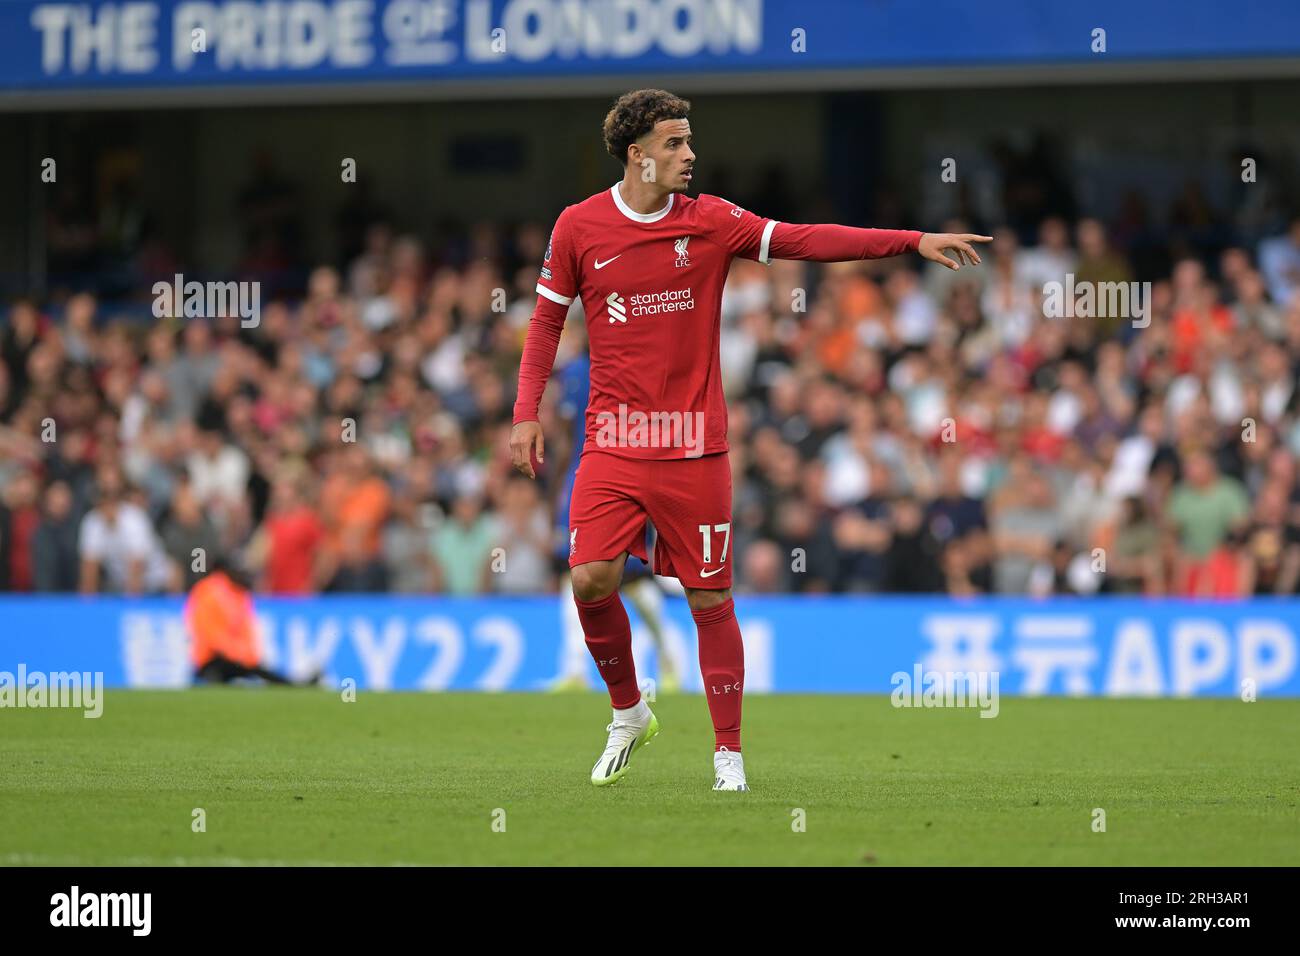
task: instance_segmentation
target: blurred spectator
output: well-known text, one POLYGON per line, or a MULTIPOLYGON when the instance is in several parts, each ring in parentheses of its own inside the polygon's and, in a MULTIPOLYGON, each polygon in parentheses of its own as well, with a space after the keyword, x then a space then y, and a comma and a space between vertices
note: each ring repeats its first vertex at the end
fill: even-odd
POLYGON ((1030 288, 1040 292, 1048 282, 1064 283, 1067 274, 1075 273, 1078 265, 1078 256, 1070 246, 1068 227, 1063 219, 1051 217, 1042 222, 1039 228, 1039 245, 1021 252, 1017 261, 1020 281, 1030 288))
POLYGON ((932 339, 938 323, 938 310, 935 303, 922 291, 916 273, 906 268, 899 268, 892 273, 886 283, 886 292, 894 312, 894 333, 899 341, 908 346, 922 346, 932 339))
POLYGON ((329 591, 364 593, 388 591, 388 572, 386 566, 369 542, 369 533, 360 525, 352 524, 342 527, 336 542, 334 573, 328 586, 329 591))
POLYGON ((1161 587, 1159 551, 1161 529, 1148 513, 1144 500, 1137 495, 1124 500, 1113 544, 1106 558, 1105 571, 1108 591, 1123 594, 1159 594, 1161 587))
POLYGON ((1017 462, 1009 482, 1000 496, 991 524, 996 559, 994 563, 994 586, 1002 594, 1031 594, 1050 593, 1052 556, 1063 529, 1052 488, 1046 478, 1021 457, 1017 462))
POLYGON ((491 570, 489 564, 492 549, 498 539, 496 524, 492 517, 483 513, 483 500, 477 493, 464 493, 455 498, 451 513, 433 533, 433 573, 432 590, 454 594, 467 595, 487 592, 491 585, 491 570))
POLYGON ((972 328, 965 350, 973 359, 985 361, 1002 349, 1018 346, 1027 341, 1036 319, 1042 314, 1039 305, 1042 294, 1042 287, 1035 287, 1018 266, 1018 249, 1015 234, 1011 229, 999 229, 995 233, 987 268, 989 272, 980 303, 987 321, 987 328, 972 328))
POLYGON ((1300 581, 1300 527, 1287 522, 1288 503, 1285 485, 1271 484, 1262 490, 1256 502, 1252 518, 1243 535, 1247 564, 1241 595, 1294 594, 1300 581))
POLYGON ((1245 596, 1250 590, 1249 557, 1243 552, 1244 534, 1240 529, 1228 533, 1203 560, 1190 562, 1188 566, 1185 593, 1190 596, 1206 598, 1232 598, 1245 596))
POLYGON ((971 578, 971 586, 981 590, 989 590, 991 583, 991 570, 987 563, 989 552, 988 525, 983 501, 964 492, 961 455, 950 449, 939 461, 940 475, 937 493, 926 506, 924 523, 941 548, 953 550, 953 567, 971 578))
POLYGON ((385 573, 382 558, 382 531, 388 515, 391 494, 387 484, 378 474, 374 462, 360 444, 348 444, 335 460, 341 459, 341 466, 326 478, 321 494, 321 506, 329 532, 327 550, 333 562, 332 590, 382 590, 385 573))
POLYGON ((108 468, 99 473, 99 496, 97 504, 85 517, 80 528, 78 545, 81 562, 79 590, 83 593, 107 592, 129 594, 158 593, 169 589, 172 577, 168 560, 145 511, 137 504, 127 499, 120 475, 114 469, 108 468))
POLYGON ((286 476, 274 484, 270 508, 255 540, 256 563, 262 567, 262 588, 272 594, 289 595, 309 594, 316 590, 320 582, 321 550, 326 534, 325 525, 304 498, 302 492, 302 480, 292 476, 286 476))
POLYGON ((834 520, 832 528, 835 543, 839 554, 840 570, 837 590, 872 592, 885 590, 887 586, 887 555, 892 539, 889 499, 891 492, 888 469, 878 461, 871 468, 871 492, 853 506, 842 510, 834 520))
POLYGON ((188 592, 220 557, 220 548, 216 534, 204 512, 191 484, 186 482, 178 487, 171 501, 171 513, 164 526, 163 541, 166 552, 173 564, 173 590, 188 592))
POLYGON ((891 538, 885 554, 885 568, 884 591, 902 593, 932 593, 942 591, 941 546, 923 522, 923 513, 918 501, 908 496, 901 496, 893 500, 890 510, 891 538))
POLYGON ((184 348, 178 355, 175 329, 168 324, 157 328, 149 334, 149 366, 163 377, 170 402, 167 418, 172 421, 193 419, 197 415, 200 403, 209 390, 221 361, 220 356, 213 351, 209 326, 203 321, 187 320, 183 331, 184 348))
POLYGON ((1244 330, 1256 328, 1272 341, 1279 341, 1285 338, 1286 330, 1283 312, 1269 297, 1263 276, 1258 272, 1252 270, 1241 275, 1235 282, 1233 289, 1236 298, 1233 307, 1235 326, 1244 330))
POLYGON ((492 575, 493 588, 500 593, 539 593, 551 591, 554 586, 550 561, 551 525, 547 512, 540 499, 536 484, 523 476, 512 476, 506 484, 499 516, 494 529, 496 533, 495 545, 502 549, 501 569, 492 575))
POLYGON ((33 564, 33 547, 35 535, 42 520, 38 506, 39 486, 37 480, 30 472, 23 471, 10 481, 0 501, 0 559, 3 565, 0 569, 0 589, 24 592, 33 590, 35 585, 35 570, 33 564))
MULTIPOLYGON (((1128 283, 1134 278, 1127 260, 1110 247, 1105 227, 1099 220, 1089 218, 1080 221, 1076 230, 1079 248, 1079 255, 1076 274, 1076 283, 1087 282, 1098 284, 1107 283, 1128 283)), ((1111 337, 1120 331, 1123 317, 1118 315, 1098 315, 1093 321, 1097 326, 1097 333, 1105 337, 1111 337)))
POLYGON ((737 588, 740 593, 758 594, 783 592, 788 586, 784 569, 785 557, 775 542, 765 539, 754 542, 744 553, 737 588))
POLYGON ((69 486, 60 480, 50 483, 45 492, 43 514, 32 540, 32 559, 34 575, 34 589, 39 592, 69 592, 77 590, 80 572, 78 546, 78 530, 81 518, 74 513, 74 500, 69 486))
POLYGON ((1286 234, 1264 240, 1260 245, 1259 252, 1260 267, 1268 286, 1269 293, 1273 301, 1284 307, 1291 305, 1300 289, 1300 216, 1296 216, 1291 222, 1286 234))
POLYGON ((6 367, 7 386, 10 394, 9 408, 1 409, 7 416, 26 392, 29 381, 29 359, 38 346, 40 338, 39 332, 40 316, 30 302, 19 301, 10 309, 7 326, 0 336, 0 359, 6 367))
POLYGON ((1175 486, 1167 507, 1167 516, 1180 534, 1180 546, 1187 556, 1194 560, 1207 558, 1224 542, 1230 532, 1241 530, 1250 513, 1249 499, 1239 480, 1219 475, 1213 456, 1204 451, 1196 451, 1187 456, 1185 464, 1185 478, 1175 486))
POLYGON ((96 451, 94 439, 85 428, 65 428, 60 440, 51 447, 45 460, 45 468, 47 481, 65 483, 73 496, 72 512, 78 523, 92 505, 95 492, 95 476, 93 460, 96 451))
POLYGON ((823 592, 831 590, 837 578, 839 560, 830 527, 821 520, 809 501, 789 497, 778 504, 775 524, 778 535, 778 544, 791 569, 787 586, 792 592, 823 592))
POLYGON ((193 495, 202 506, 214 508, 219 511, 232 511, 238 508, 247 491, 250 467, 247 455, 241 449, 227 441, 223 435, 219 424, 210 418, 205 421, 201 420, 196 447, 189 457, 187 464, 193 495))
POLYGON ((389 589, 394 592, 411 594, 425 592, 429 587, 432 571, 431 562, 430 535, 420 508, 414 496, 407 492, 396 496, 393 500, 389 521, 383 533, 383 559, 388 572, 389 589))

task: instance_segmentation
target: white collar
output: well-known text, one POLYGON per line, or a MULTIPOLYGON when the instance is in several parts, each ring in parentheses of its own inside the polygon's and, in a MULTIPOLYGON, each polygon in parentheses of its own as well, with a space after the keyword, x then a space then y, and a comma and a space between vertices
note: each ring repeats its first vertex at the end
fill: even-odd
POLYGON ((658 221, 666 216, 672 210, 675 194, 669 193, 667 204, 661 209, 655 212, 648 214, 637 213, 628 206, 622 198, 619 191, 619 185, 617 182, 610 191, 616 206, 623 215, 636 222, 649 223, 658 221))

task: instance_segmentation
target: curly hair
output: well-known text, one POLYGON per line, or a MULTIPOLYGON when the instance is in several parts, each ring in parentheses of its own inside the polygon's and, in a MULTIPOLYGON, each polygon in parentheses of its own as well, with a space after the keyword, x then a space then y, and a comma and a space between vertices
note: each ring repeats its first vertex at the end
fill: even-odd
POLYGON ((603 137, 606 150, 626 167, 628 147, 639 138, 650 132, 659 121, 667 119, 684 119, 689 116, 690 102, 661 89, 642 89, 629 92, 620 96, 603 121, 603 137))

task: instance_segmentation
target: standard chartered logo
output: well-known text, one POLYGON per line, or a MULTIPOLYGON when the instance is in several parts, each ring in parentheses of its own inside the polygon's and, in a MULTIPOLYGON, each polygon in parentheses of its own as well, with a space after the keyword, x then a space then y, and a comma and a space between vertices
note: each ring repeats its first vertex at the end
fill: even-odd
POLYGON ((625 300, 618 293, 613 292, 606 299, 608 310, 609 321, 612 325, 616 321, 626 323, 627 319, 625 307, 625 300))
POLYGON ((691 287, 683 289, 663 290, 655 293, 637 294, 625 298, 617 293, 611 293, 606 299, 610 324, 616 321, 626 323, 629 314, 634 317, 689 310, 693 310, 695 306, 691 287))
POLYGON ((691 287, 678 290, 665 290, 660 292, 630 296, 631 316, 649 315, 667 312, 690 310, 695 307, 691 287))

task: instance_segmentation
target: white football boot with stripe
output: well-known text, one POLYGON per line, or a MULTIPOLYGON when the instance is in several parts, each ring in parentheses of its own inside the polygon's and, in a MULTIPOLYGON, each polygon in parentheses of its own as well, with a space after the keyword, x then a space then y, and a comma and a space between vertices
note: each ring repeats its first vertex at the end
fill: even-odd
POLYGON ((659 733, 660 725, 657 718, 642 701, 643 712, 638 716, 622 716, 616 711, 613 720, 606 728, 609 734, 606 746, 591 772, 592 785, 604 786, 616 783, 627 772, 631 755, 659 733))
POLYGON ((715 782, 713 787, 714 791, 748 791, 743 761, 741 753, 732 751, 724 746, 718 749, 714 755, 715 782))

